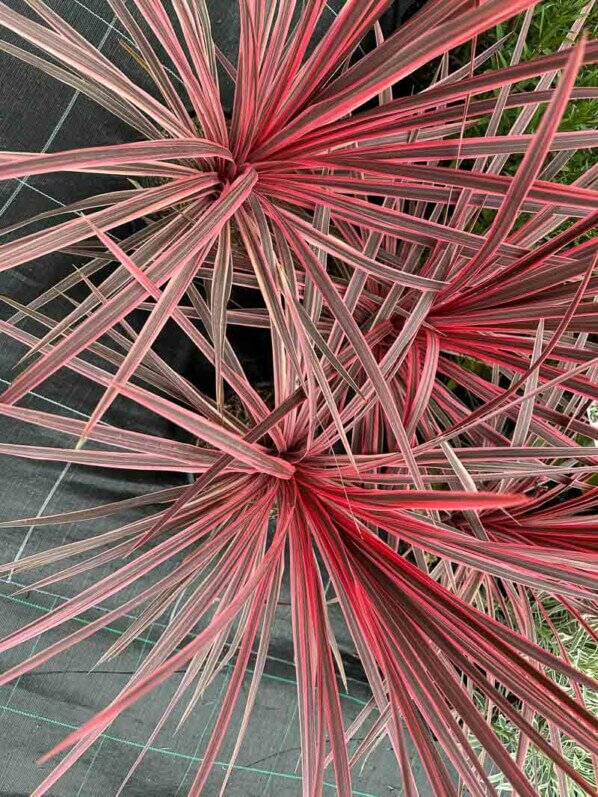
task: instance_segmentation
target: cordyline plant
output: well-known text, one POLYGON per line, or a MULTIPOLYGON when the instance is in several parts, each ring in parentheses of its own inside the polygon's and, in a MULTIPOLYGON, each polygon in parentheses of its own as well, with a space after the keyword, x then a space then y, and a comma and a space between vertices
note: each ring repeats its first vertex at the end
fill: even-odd
POLYGON ((2 685, 44 663, 124 615, 138 614, 127 631, 103 658, 121 653, 151 623, 180 601, 158 642, 116 699, 48 754, 67 753, 34 793, 45 794, 124 710, 183 667, 184 676, 134 769, 168 717, 179 708, 185 717, 226 663, 232 674, 190 794, 201 795, 230 722, 251 658, 254 670, 230 766, 236 761, 266 661, 283 578, 288 576, 299 710, 303 794, 320 795, 329 766, 340 795, 351 795, 351 768, 385 738, 397 758, 403 794, 419 794, 410 760, 415 749, 433 795, 497 795, 497 771, 519 796, 537 794, 525 764, 531 748, 551 760, 559 794, 596 789, 563 755, 563 740, 598 755, 596 720, 585 704, 592 679, 535 641, 533 617, 548 599, 593 633, 590 616, 596 607, 596 450, 585 410, 597 397, 597 239, 587 235, 597 221, 596 169, 567 186, 556 180, 574 151, 597 144, 595 132, 558 132, 568 102, 597 97, 596 90, 575 87, 578 70, 598 61, 598 42, 584 40, 581 16, 559 51, 526 63, 522 58, 533 0, 433 0, 386 40, 377 21, 390 0, 348 0, 315 47, 314 32, 325 11, 325 0, 241 0, 239 61, 232 65, 214 44, 204 0, 108 0, 154 90, 136 84, 40 0, 25 0, 40 21, 20 15, 0 1, 0 23, 35 50, 4 42, 1 48, 83 92, 138 131, 138 142, 44 154, 5 152, 0 156, 1 179, 62 172, 125 175, 135 184, 43 215, 68 218, 0 245, 0 269, 8 270, 60 250, 88 258, 71 274, 22 307, 0 326, 29 356, 0 399, 0 414, 65 434, 65 448, 2 444, 2 454, 95 466, 193 474, 191 484, 66 514, 10 522, 12 527, 90 520, 144 505, 158 507, 152 514, 107 532, 8 563, 2 571, 23 571, 85 553, 89 556, 36 583, 38 587, 112 563, 112 571, 69 601, 0 641, 3 652, 52 630, 143 579, 143 588, 90 623, 56 640, 0 676, 2 685), (103 396, 86 422, 23 407, 20 401, 61 368, 102 386, 103 396), (329 610, 337 603, 371 688, 371 699, 349 727, 343 720, 339 695, 343 664, 329 610), (168 321, 174 322, 214 372, 214 399, 177 373, 152 347, 168 321), (226 333, 231 324, 257 328, 270 337, 274 385, 268 397, 251 382, 226 333), (116 398, 132 401, 191 434, 198 446, 107 424, 104 415, 116 398), (511 65, 493 72, 482 68, 501 43, 476 55, 477 35, 523 12, 511 65), (432 61, 429 88, 396 98, 393 86, 432 61), (77 287, 88 292, 64 318, 50 316, 51 301, 77 287), (509 750, 492 728, 496 717, 510 724, 519 742, 509 750), (223 78, 235 82, 233 112, 225 114, 218 85, 223 78), (448 52, 471 41, 465 65, 454 70, 448 52), (137 229, 120 241, 111 231, 137 219, 137 229), (133 310, 146 313, 138 333, 126 319, 133 310), (230 302, 238 285, 256 301, 230 302), (33 319, 42 333, 24 331, 23 319, 33 319), (170 58, 168 70, 160 61, 154 43, 170 58), (361 46, 369 32, 376 46, 361 46))

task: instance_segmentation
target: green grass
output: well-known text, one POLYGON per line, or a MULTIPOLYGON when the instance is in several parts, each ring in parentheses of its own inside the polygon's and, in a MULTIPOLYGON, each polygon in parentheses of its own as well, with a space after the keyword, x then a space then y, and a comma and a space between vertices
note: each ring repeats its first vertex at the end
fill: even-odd
MULTIPOLYGON (((556 51, 567 36, 576 19, 583 13, 586 0, 547 0, 536 7, 526 40, 522 60, 529 60, 556 51)), ((522 15, 496 27, 494 34, 488 33, 479 43, 479 49, 488 46, 498 38, 510 33, 510 38, 489 63, 490 69, 509 65, 523 17, 522 15)), ((598 103, 594 100, 580 100, 570 103, 560 127, 564 131, 578 131, 595 127, 598 120, 598 103)), ((569 184, 585 173, 593 162, 591 150, 580 150, 569 160, 556 179, 569 184)), ((598 85, 598 68, 594 65, 582 67, 576 85, 589 87, 598 85)), ((585 16, 584 30, 590 38, 598 36, 598 6, 585 16)), ((516 117, 517 110, 505 113, 501 132, 506 132, 516 117)), ((534 132, 542 112, 538 111, 529 127, 529 132, 534 132)), ((520 90, 533 89, 537 81, 519 83, 520 90)))
MULTIPOLYGON (((546 0, 536 6, 524 47, 521 60, 527 61, 556 51, 569 36, 571 28, 581 14, 585 17, 583 29, 589 38, 598 37, 598 4, 588 13, 588 0, 546 0)), ((481 36, 477 43, 476 53, 480 53, 504 36, 509 36, 499 51, 482 67, 481 71, 492 71, 509 65, 524 18, 523 13, 481 36)), ((570 101, 560 126, 560 131, 580 131, 595 128, 598 121, 598 101, 590 99, 570 101)), ((569 185, 586 173, 596 160, 592 149, 581 149, 573 153, 557 174, 550 179, 569 185)), ((589 64, 580 70, 576 85, 591 87, 598 85, 598 67, 589 64)), ((520 113, 520 109, 514 108, 504 112, 498 130, 498 135, 506 135, 520 113)), ((483 232, 493 220, 494 212, 484 210, 478 218, 474 232, 483 232)), ((522 155, 513 155, 506 162, 502 170, 503 174, 514 175, 522 159, 522 155)), ((460 66, 469 62, 470 52, 467 46, 456 51, 453 65, 460 66)), ((532 133, 536 130, 545 108, 543 104, 533 116, 525 132, 532 133)), ((513 87, 515 91, 532 91, 537 85, 537 79, 519 82, 513 87)), ((469 135, 484 135, 488 122, 486 118, 470 129, 469 135)), ((519 227, 528 217, 522 213, 514 227, 519 227)), ((569 219, 555 232, 560 232, 573 222, 569 219)), ((576 244, 592 236, 591 232, 579 238, 576 244)), ((484 96, 496 96, 498 92, 493 92, 484 96)))

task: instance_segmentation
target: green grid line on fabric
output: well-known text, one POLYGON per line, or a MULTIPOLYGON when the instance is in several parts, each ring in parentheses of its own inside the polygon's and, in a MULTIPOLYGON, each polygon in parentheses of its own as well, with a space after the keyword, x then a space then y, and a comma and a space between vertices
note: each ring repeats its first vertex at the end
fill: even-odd
MULTIPOLYGON (((54 718, 41 715, 5 704, 0 703, 0 710, 8 712, 19 716, 70 730, 75 730, 77 726, 54 718)), ((300 775, 255 767, 233 764, 232 769, 240 771, 249 772, 256 775, 265 775, 286 780, 301 781, 300 775)), ((192 763, 201 763, 202 757, 178 751, 172 751, 150 746, 148 752, 188 761, 192 763)), ((18 596, 0 592, 0 598, 39 611, 48 611, 51 607, 18 596)), ((102 734, 99 738, 103 740, 143 750, 145 744, 109 734, 102 734)), ((294 679, 263 673, 263 678, 295 686, 297 683, 294 679)), ((340 696, 361 706, 365 705, 366 701, 344 692, 339 692, 340 696)), ((112 626, 105 626, 102 630, 115 635, 120 636, 125 632, 112 626)), ((136 642, 153 646, 157 643, 148 637, 136 637, 136 642)), ((354 797, 378 797, 375 794, 358 790, 353 790, 354 797)), ((91 621, 81 617, 74 617, 73 621, 82 625, 89 625, 91 621)), ((215 761, 213 767, 228 768, 230 762, 215 761)), ((336 790, 335 784, 325 781, 324 784, 327 788, 336 790)), ((31 592, 45 595, 44 591, 32 589, 31 592)), ((254 672, 251 668, 247 668, 248 675, 254 672)), ((65 596, 54 596, 66 601, 65 596)), ((226 669, 230 669, 232 665, 228 664, 226 669)), ((162 628, 165 624, 157 623, 162 628)))
MULTIPOLYGON (((17 596, 4 593, 0 593, 0 598, 6 600, 14 602, 41 611, 48 611, 51 607, 24 599, 17 596)), ((270 674, 264 672, 262 677, 270 680, 297 686, 296 680, 270 674)), ((339 691, 340 697, 344 698, 361 706, 365 706, 367 702, 348 693, 339 691)), ((105 631, 119 636, 123 635, 124 631, 108 625, 97 631, 105 631)), ((154 646, 156 642, 146 637, 139 636, 134 641, 154 646)), ((91 621, 81 617, 76 617, 71 620, 82 625, 89 625, 91 621)), ((253 669, 248 667, 246 671, 249 675, 253 673, 253 669)), ((227 663, 226 668, 230 669, 233 665, 227 663)), ((164 624, 154 623, 164 628, 164 624)), ((195 637, 195 634, 190 634, 191 637, 195 637)), ((63 601, 67 599, 62 596, 63 601)), ((37 590, 30 590, 34 592, 37 590)))
MULTIPOLYGON (((0 708, 16 715, 37 721, 42 722, 70 730, 75 730, 78 726, 31 712, 0 704, 0 708)), ((302 781, 302 776, 259 768, 234 764, 231 769, 262 775, 278 777, 287 780, 302 781)), ((204 761, 202 757, 175 751, 171 751, 151 746, 147 748, 149 752, 189 761, 195 763, 200 763, 204 761)), ((145 745, 141 743, 108 734, 103 734, 98 738, 138 749, 143 749, 145 745)), ((378 795, 358 790, 353 790, 354 797, 378 797, 378 795)), ((216 760, 213 766, 227 769, 230 763, 216 760)), ((324 786, 336 790, 335 784, 324 781, 324 786)))

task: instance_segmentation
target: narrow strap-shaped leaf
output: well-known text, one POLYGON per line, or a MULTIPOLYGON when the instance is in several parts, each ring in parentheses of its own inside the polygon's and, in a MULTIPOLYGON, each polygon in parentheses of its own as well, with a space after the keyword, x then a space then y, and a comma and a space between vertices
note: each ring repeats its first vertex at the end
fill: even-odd
POLYGON ((49 173, 55 171, 76 171, 84 169, 103 167, 109 168, 116 165, 142 163, 146 161, 172 160, 180 158, 199 158, 218 157, 230 160, 232 156, 225 148, 204 139, 169 139, 111 145, 44 154, 14 153, 14 158, 8 163, 0 165, 0 180, 30 175, 49 173))
POLYGON ((224 355, 227 319, 227 307, 231 293, 233 268, 232 259, 230 231, 230 225, 226 223, 220 234, 217 254, 214 265, 214 277, 211 284, 210 307, 212 318, 212 336, 214 347, 215 361, 216 399, 220 410, 224 405, 224 393, 222 371, 222 364, 224 355))
POLYGON ((396 436, 401 450, 418 487, 422 486, 420 474, 412 454, 402 421, 397 410, 396 405, 385 380, 362 333, 354 319, 347 311, 329 277, 323 269, 320 262, 302 239, 275 210, 276 221, 321 293, 324 299, 342 326, 345 334, 359 357, 364 369, 369 377, 396 436))

